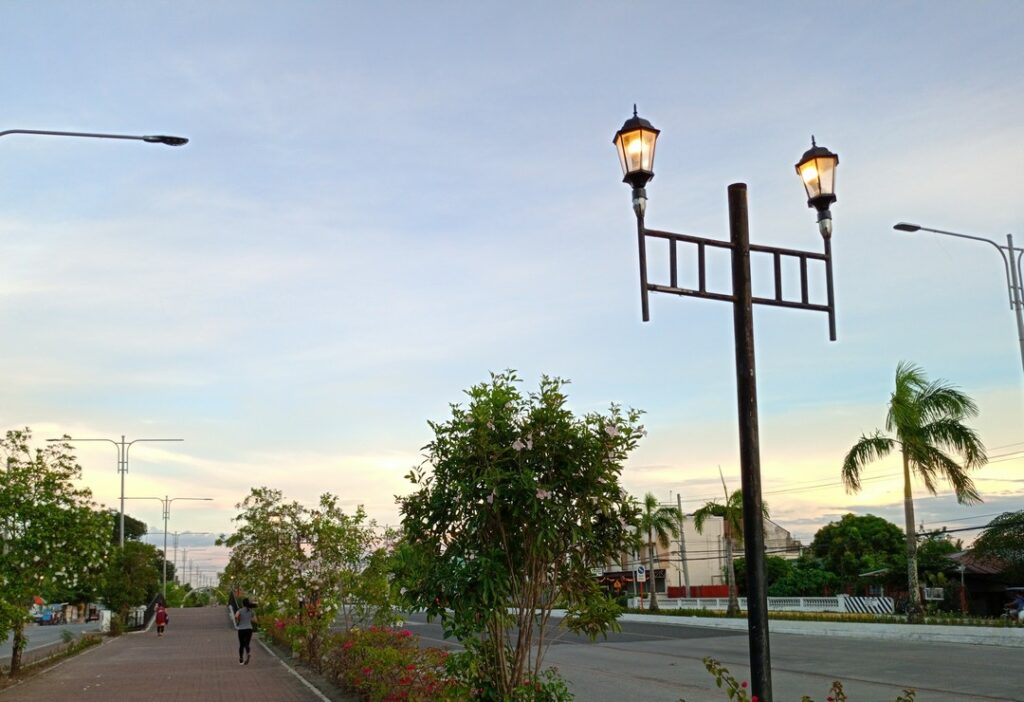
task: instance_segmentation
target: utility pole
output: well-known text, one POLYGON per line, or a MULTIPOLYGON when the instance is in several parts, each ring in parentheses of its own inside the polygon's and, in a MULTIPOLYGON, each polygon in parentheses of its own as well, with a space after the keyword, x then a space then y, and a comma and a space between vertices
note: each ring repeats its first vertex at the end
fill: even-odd
POLYGON ((677 492, 677 507, 680 518, 679 527, 680 556, 682 565, 682 570, 685 586, 684 594, 688 598, 690 595, 690 579, 688 569, 688 563, 686 555, 685 530, 684 528, 685 520, 685 516, 682 511, 681 500, 681 494, 677 492))

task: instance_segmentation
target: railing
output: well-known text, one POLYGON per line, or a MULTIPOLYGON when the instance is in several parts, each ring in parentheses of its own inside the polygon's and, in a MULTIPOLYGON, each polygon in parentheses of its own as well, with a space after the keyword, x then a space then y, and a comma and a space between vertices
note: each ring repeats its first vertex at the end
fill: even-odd
MULTIPOLYGON (((893 598, 884 597, 856 597, 844 595, 831 597, 768 597, 768 611, 860 613, 891 614, 895 611, 893 598)), ((659 608, 666 609, 693 609, 724 610, 728 609, 728 598, 658 598, 659 608)), ((640 607, 640 598, 629 598, 629 607, 634 608, 640 607)), ((740 597, 739 602, 740 610, 746 610, 747 602, 745 597, 740 597)))

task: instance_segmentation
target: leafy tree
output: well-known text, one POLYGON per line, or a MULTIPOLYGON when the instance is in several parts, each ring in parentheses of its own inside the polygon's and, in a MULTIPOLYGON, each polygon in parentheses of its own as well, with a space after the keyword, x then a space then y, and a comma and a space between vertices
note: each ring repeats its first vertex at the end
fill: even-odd
MULTIPOLYGON (((734 548, 743 548, 743 509, 742 490, 736 490, 729 496, 723 477, 723 486, 728 496, 725 502, 710 501, 693 513, 694 526, 699 533, 703 533, 703 527, 709 518, 714 517, 723 519, 723 539, 726 551, 726 571, 729 594, 729 601, 727 609, 727 616, 737 616, 740 611, 736 583, 736 571, 734 561, 734 548)), ((763 518, 768 519, 768 509, 766 504, 762 504, 763 518)))
POLYGON ((884 436, 878 431, 869 436, 863 435, 847 454, 842 465, 842 477, 848 492, 860 491, 860 474, 868 463, 886 456, 898 448, 901 454, 903 466, 905 529, 909 599, 908 618, 914 621, 920 617, 922 610, 919 591, 911 475, 917 475, 929 493, 936 494, 936 480, 941 477, 950 484, 960 504, 974 504, 982 501, 967 471, 982 467, 987 461, 984 446, 977 434, 963 422, 977 415, 977 406, 969 396, 942 380, 930 382, 920 368, 907 362, 900 362, 896 368, 895 388, 890 398, 885 428, 893 436, 884 436), (961 456, 958 463, 951 454, 961 456))
POLYGON ((972 547, 973 554, 983 559, 995 559, 1007 565, 1007 575, 1013 578, 1015 583, 1024 581, 1024 509, 1013 512, 1005 512, 991 520, 985 529, 975 541, 972 547))
POLYGON ((361 506, 350 516, 338 507, 338 498, 328 493, 321 496, 317 506, 308 508, 295 501, 285 502, 281 491, 262 487, 253 489, 238 508, 242 510, 234 520, 239 525, 236 532, 229 537, 217 540, 233 549, 223 579, 245 591, 267 610, 296 620, 291 633, 300 638, 310 660, 317 661, 319 646, 342 607, 347 623, 351 624, 353 606, 359 614, 386 618, 391 616, 387 588, 373 589, 362 586, 368 562, 378 562, 373 553, 382 547, 375 522, 369 520, 361 506))
POLYGON ((655 542, 666 549, 669 545, 669 535, 677 539, 682 516, 678 507, 660 506, 656 497, 653 493, 648 492, 645 496, 641 508, 639 522, 639 528, 640 534, 646 534, 648 551, 648 577, 650 584, 650 610, 655 612, 659 609, 656 596, 654 568, 654 558, 655 542))
POLYGON ((859 574, 885 569, 895 570, 901 562, 900 554, 905 552, 905 541, 903 532, 894 524, 883 518, 873 515, 857 515, 849 512, 837 522, 830 523, 818 530, 809 548, 821 567, 835 574, 842 586, 851 586, 857 583, 859 574))
POLYGON ((793 597, 822 596, 834 593, 840 585, 839 578, 833 573, 820 567, 815 560, 809 560, 800 559, 793 563, 789 573, 774 581, 768 588, 768 595, 774 597, 793 597))
MULTIPOLYGON (((126 513, 124 516, 125 528, 125 540, 138 541, 149 532, 146 523, 132 517, 126 513)), ((116 545, 120 544, 119 534, 120 518, 120 512, 115 509, 110 509, 109 511, 113 518, 112 524, 111 543, 116 545)))
POLYGON ((158 567, 159 559, 157 550, 151 545, 136 541, 126 541, 123 548, 114 549, 109 561, 102 592, 104 601, 111 610, 119 614, 123 620, 129 609, 133 607, 148 604, 160 590, 161 573, 158 567))
POLYGON ((594 637, 614 627, 620 610, 602 591, 591 570, 616 559, 636 544, 637 513, 618 481, 624 460, 635 447, 642 432, 636 411, 623 412, 614 404, 607 414, 592 413, 578 418, 567 406, 563 379, 542 377, 538 391, 525 395, 519 391, 517 374, 509 370, 467 390, 468 406, 452 405, 449 420, 430 424, 435 436, 426 447, 426 463, 408 474, 417 491, 399 499, 404 537, 399 549, 399 580, 411 604, 440 619, 446 635, 458 637, 475 655, 473 663, 484 699, 511 699, 525 685, 541 684, 543 657, 550 643, 549 621, 555 605, 568 610, 562 626, 594 637))
MULTIPOLYGON (((777 556, 766 555, 765 560, 765 579, 766 587, 769 591, 775 583, 790 576, 793 570, 793 561, 777 556)), ((736 568, 736 579, 738 592, 747 593, 746 580, 746 562, 744 557, 740 557, 735 560, 736 568)))
POLYGON ((4 639, 13 629, 13 648, 10 669, 13 674, 20 668, 22 653, 25 647, 24 628, 34 596, 63 589, 89 588, 92 580, 100 576, 109 545, 107 516, 97 510, 90 491, 75 484, 82 472, 68 444, 54 443, 33 451, 29 448, 31 430, 8 431, 0 443, 5 460, 0 469, 0 634, 4 639))

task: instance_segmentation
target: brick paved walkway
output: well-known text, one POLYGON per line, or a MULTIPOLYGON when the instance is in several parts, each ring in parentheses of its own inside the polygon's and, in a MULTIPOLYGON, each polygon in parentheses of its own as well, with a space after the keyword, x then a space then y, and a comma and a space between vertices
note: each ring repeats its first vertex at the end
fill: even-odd
POLYGON ((237 636, 224 607, 169 609, 170 620, 165 637, 158 638, 154 627, 150 632, 125 635, 93 649, 0 694, 0 702, 54 702, 60 700, 91 702, 236 702, 317 702, 320 698, 253 640, 251 664, 239 666, 237 656, 237 636))

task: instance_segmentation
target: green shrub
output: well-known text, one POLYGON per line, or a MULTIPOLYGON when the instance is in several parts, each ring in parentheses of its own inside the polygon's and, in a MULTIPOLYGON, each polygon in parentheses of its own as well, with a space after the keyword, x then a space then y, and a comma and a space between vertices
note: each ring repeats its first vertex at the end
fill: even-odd
POLYGON ((564 680, 554 668, 549 668, 536 675, 527 675, 522 683, 514 687, 504 696, 495 681, 499 669, 494 660, 494 649, 487 641, 468 640, 463 642, 467 650, 453 654, 448 657, 446 669, 453 685, 452 690, 457 694, 451 699, 466 700, 480 700, 488 702, 567 702, 573 699, 564 680))
POLYGON ((426 702, 432 700, 466 700, 446 673, 445 665, 449 654, 439 649, 421 649, 415 636, 409 631, 373 626, 365 630, 355 629, 349 632, 331 636, 324 642, 321 663, 321 671, 337 685, 358 694, 371 702, 426 702))

